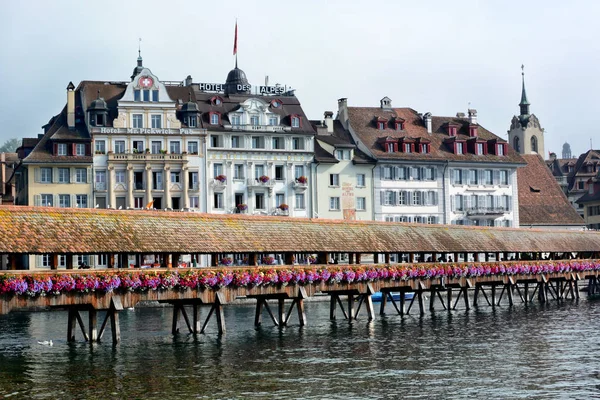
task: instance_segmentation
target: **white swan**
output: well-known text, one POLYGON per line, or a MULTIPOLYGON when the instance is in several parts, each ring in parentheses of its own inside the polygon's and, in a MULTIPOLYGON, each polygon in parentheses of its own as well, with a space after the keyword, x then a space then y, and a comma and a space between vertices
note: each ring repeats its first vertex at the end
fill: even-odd
POLYGON ((52 340, 48 340, 50 341, 38 341, 38 344, 43 345, 49 346, 53 346, 53 344, 52 340))

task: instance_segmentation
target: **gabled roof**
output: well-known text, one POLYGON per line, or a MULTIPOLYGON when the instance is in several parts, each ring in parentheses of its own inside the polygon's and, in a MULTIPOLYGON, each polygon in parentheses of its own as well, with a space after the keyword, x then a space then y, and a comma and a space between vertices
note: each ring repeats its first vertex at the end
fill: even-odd
MULTIPOLYGON (((450 137, 447 132, 447 124, 454 124, 458 125, 457 139, 469 140, 469 118, 445 117, 432 117, 432 133, 428 133, 421 116, 414 110, 410 108, 400 108, 384 109, 377 107, 348 107, 348 116, 350 125, 358 137, 366 146, 373 155, 379 159, 417 160, 422 161, 444 161, 495 162, 522 164, 526 162, 509 145, 505 156, 497 156, 492 154, 478 155, 468 153, 460 155, 452 152, 445 140, 450 137), (398 138, 405 137, 416 138, 425 138, 431 140, 430 154, 396 152, 387 153, 379 142, 379 138, 387 136, 398 138), (387 119, 400 118, 404 119, 404 129, 400 131, 391 129, 379 130, 373 120, 374 116, 383 116, 387 119)), ((484 140, 496 140, 500 143, 505 143, 505 140, 495 135, 478 124, 478 136, 484 140)))
MULTIPOLYGON (((324 149, 319 142, 320 141, 339 149, 350 148, 354 150, 353 162, 356 164, 375 163, 376 161, 367 155, 358 148, 352 139, 351 135, 343 126, 339 120, 333 120, 333 132, 325 134, 318 134, 315 138, 315 162, 331 163, 335 163, 339 162, 335 156, 335 154, 333 154, 324 149)), ((321 121, 310 121, 316 126, 321 121)))
POLYGON ((226 215, 174 212, 109 210, 14 206, 0 207, 0 253, 25 253, 32 254, 55 253, 87 254, 110 253, 233 253, 256 252, 272 253, 283 252, 358 252, 363 253, 386 252, 547 252, 600 251, 600 233, 585 231, 547 230, 392 223, 371 221, 355 221, 262 216, 226 215))
POLYGON ((521 155, 527 162, 526 166, 517 169, 519 212, 519 225, 567 225, 584 226, 583 220, 571 205, 540 155, 521 155))

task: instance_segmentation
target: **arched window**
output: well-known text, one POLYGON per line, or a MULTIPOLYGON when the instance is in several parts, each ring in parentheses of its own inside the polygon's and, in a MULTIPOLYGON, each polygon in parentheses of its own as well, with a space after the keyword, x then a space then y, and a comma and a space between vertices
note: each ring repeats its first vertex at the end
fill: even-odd
POLYGON ((536 136, 532 136, 531 139, 531 151, 537 153, 538 151, 538 144, 536 136))
POLYGON ((520 152, 520 141, 518 137, 515 137, 513 141, 513 146, 515 150, 515 151, 520 152))

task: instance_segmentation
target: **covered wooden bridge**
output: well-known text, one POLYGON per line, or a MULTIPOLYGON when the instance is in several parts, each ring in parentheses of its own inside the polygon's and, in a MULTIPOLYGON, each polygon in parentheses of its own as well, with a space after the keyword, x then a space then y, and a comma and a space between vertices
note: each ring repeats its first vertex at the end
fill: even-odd
POLYGON ((525 304, 532 301, 536 293, 540 300, 578 297, 577 281, 587 278, 596 287, 599 266, 594 261, 600 254, 600 234, 595 232, 471 227, 373 222, 168 212, 16 207, 0 207, 0 254, 8 258, 8 271, 0 271, 0 284, 8 278, 32 282, 40 277, 72 276, 75 282, 83 271, 57 270, 61 255, 67 258, 66 269, 73 269, 73 255, 104 255, 115 261, 108 265, 129 266, 135 256, 135 266, 140 266, 145 255, 154 255, 162 269, 111 269, 86 272, 86 278, 100 274, 104 283, 108 275, 127 272, 115 290, 66 291, 44 296, 0 291, 0 314, 15 308, 50 306, 69 308, 69 340, 73 340, 78 322, 87 340, 95 341, 101 338, 108 321, 112 322, 113 340, 118 341, 118 310, 144 300, 155 300, 174 304, 173 332, 178 332, 181 315, 191 332, 203 332, 212 315, 216 315, 218 332, 225 332, 222 305, 240 296, 257 299, 255 324, 260 325, 264 309, 276 325, 287 325, 295 305, 300 325, 305 324, 303 299, 319 292, 331 295, 331 318, 335 318, 338 304, 347 320, 355 319, 363 306, 370 318, 374 317, 371 295, 378 290, 384 293, 380 312, 384 313, 386 301, 390 300, 399 314, 408 313, 416 299, 421 315, 424 311, 424 292, 429 292, 430 309, 437 299, 447 311, 456 308, 461 296, 467 309, 471 306, 468 289, 474 288, 472 304, 476 304, 480 293, 491 307, 499 304, 503 297, 512 304, 514 291, 525 304), (205 271, 207 268, 171 269, 184 256, 196 260, 207 256, 212 270, 231 277, 233 281, 184 287, 184 271, 205 271), (156 276, 164 282, 159 288, 124 288, 122 281, 135 273, 156 276), (242 275, 262 263, 260 274, 276 274, 280 280, 269 284, 239 283, 242 275), (50 271, 22 271, 24 258, 32 255, 49 255, 50 271), (108 310, 102 327, 97 332, 96 315, 98 310, 108 310), (201 305, 210 305, 210 310, 204 324, 200 325, 199 312, 201 305), (218 265, 235 255, 245 265, 218 265), (80 315, 81 310, 88 311, 89 325, 86 331, 80 315), (278 312, 272 313, 267 300, 277 300, 278 312), (405 294, 410 292, 416 294, 405 310, 405 294), (398 304, 390 297, 391 292, 402 293, 398 304), (314 265, 297 265, 298 259, 314 261, 314 265), (422 262, 443 260, 445 267, 422 262), (281 259, 285 265, 270 265, 274 259, 281 259), (315 272, 317 279, 307 279, 305 274, 315 272), (471 261, 475 272, 460 261, 471 261), (192 306, 192 318, 188 318, 186 306, 192 306), (289 309, 285 310, 285 300, 292 300, 289 309), (373 277, 365 275, 365 268, 373 272, 373 277), (232 268, 245 269, 245 272, 231 272, 232 268), (343 307, 341 296, 347 299, 347 306, 343 307), (291 273, 291 282, 282 280, 291 273), (550 263, 543 268, 537 266, 543 262, 550 263), (337 265, 326 265, 336 259, 337 265), (372 264, 363 264, 368 257, 372 264))

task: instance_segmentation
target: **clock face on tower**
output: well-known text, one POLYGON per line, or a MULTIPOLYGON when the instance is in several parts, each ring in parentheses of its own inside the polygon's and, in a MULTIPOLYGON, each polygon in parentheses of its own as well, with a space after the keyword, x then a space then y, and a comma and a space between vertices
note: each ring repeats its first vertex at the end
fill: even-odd
POLYGON ((153 79, 150 77, 146 76, 142 76, 141 78, 140 76, 139 83, 140 87, 145 88, 149 88, 153 86, 153 79))

